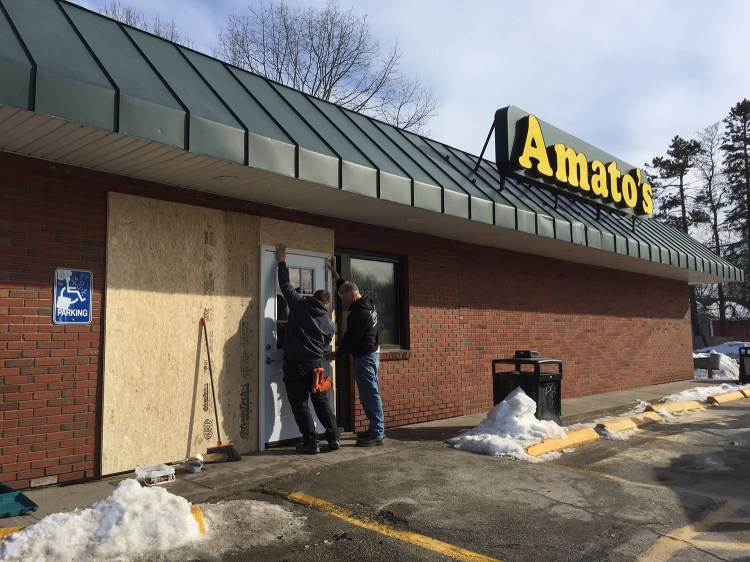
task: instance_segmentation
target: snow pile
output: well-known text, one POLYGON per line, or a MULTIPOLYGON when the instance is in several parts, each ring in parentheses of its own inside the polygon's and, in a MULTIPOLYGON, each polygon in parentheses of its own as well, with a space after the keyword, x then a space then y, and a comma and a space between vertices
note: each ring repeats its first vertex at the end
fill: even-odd
POLYGON ((145 556, 137 562, 170 562, 199 560, 203 562, 221 562, 228 559, 239 559, 240 554, 248 552, 248 547, 273 544, 281 545, 307 536, 305 517, 296 516, 290 509, 262 501, 252 500, 230 500, 211 504, 201 504, 207 530, 203 540, 185 545, 170 551, 145 556))
POLYGON ((552 421, 538 420, 535 416, 536 404, 519 386, 502 402, 493 407, 482 422, 476 427, 455 438, 448 440, 449 445, 458 449, 480 454, 496 456, 507 456, 527 460, 540 460, 525 453, 526 448, 547 438, 565 438, 566 430, 552 421))
POLYGON ((110 496, 94 504, 89 508, 68 513, 56 513, 48 516, 0 542, 0 560, 8 560, 69 562, 111 560, 123 560, 149 552, 169 550, 203 538, 188 501, 161 488, 151 487, 144 488, 133 478, 121 482, 110 496))
MULTIPOLYGON (((718 379, 736 380, 739 379, 739 366, 738 361, 727 354, 715 351, 711 348, 704 348, 711 350, 708 353, 703 350, 698 350, 693 353, 693 358, 704 357, 708 357, 712 355, 719 355, 719 370, 713 370, 713 378, 718 379)), ((699 379, 704 378, 708 378, 708 371, 704 369, 695 369, 694 378, 699 379)), ((730 342, 733 343, 741 343, 739 342, 730 342)))
POLYGON ((750 385, 742 385, 723 383, 724 384, 701 387, 697 387, 664 397, 659 400, 659 403, 693 401, 691 400, 701 401, 705 401, 708 397, 738 390, 750 387, 750 385))
POLYGON ((724 354, 736 360, 739 360, 739 347, 750 347, 750 342, 732 341, 700 349, 694 350, 694 354, 705 354, 703 356, 712 352, 724 354))

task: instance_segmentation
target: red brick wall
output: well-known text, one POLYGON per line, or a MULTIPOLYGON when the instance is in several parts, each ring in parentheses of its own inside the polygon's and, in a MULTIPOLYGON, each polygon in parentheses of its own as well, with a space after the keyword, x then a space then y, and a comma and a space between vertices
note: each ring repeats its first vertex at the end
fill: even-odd
MULTIPOLYGON (((693 373, 687 285, 685 283, 472 245, 367 226, 346 224, 336 228, 336 245, 407 257, 410 345, 409 360, 381 361, 380 384, 387 427, 485 411, 492 406, 491 360, 511 356, 516 349, 532 349, 547 357, 563 359, 563 397, 567 398, 691 378, 693 373)), ((363 429, 367 421, 358 407, 355 428, 363 429)))
POLYGON ((0 215, 0 480, 21 487, 91 478, 95 475, 97 464, 97 404, 100 378, 101 322, 101 299, 104 277, 106 213, 106 192, 72 184, 62 168, 45 165, 34 175, 10 167, 5 157, 0 191, 2 200, 0 215), (90 325, 54 325, 51 320, 54 273, 58 267, 85 269, 93 272, 93 317, 90 325))
MULTIPOLYGON (((98 475, 102 336, 100 325, 105 268, 106 192, 110 190, 330 227, 333 221, 337 247, 404 256, 406 265, 409 359, 383 360, 379 373, 387 427, 484 411, 492 406, 491 359, 511 355, 514 349, 532 349, 564 361, 563 397, 570 397, 689 378, 693 375, 687 289, 682 283, 465 244, 453 241, 314 216, 0 153, 0 462, 0 482, 12 482, 18 487, 90 478, 98 475), (59 266, 92 270, 94 278, 94 312, 91 326, 56 326, 51 323, 52 277, 59 266)), ((364 428, 365 419, 360 407, 355 408, 356 429, 364 428)))

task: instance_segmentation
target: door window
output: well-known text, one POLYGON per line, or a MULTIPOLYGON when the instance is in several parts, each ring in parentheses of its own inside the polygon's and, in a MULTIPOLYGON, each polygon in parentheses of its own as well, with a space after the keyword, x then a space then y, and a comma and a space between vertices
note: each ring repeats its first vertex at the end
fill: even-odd
MULTIPOLYGON (((314 270, 310 268, 288 267, 291 286, 299 293, 305 296, 311 296, 314 292, 314 270)), ((277 350, 283 349, 288 320, 288 308, 280 289, 277 278, 276 283, 276 331, 277 335, 276 346, 277 350)))

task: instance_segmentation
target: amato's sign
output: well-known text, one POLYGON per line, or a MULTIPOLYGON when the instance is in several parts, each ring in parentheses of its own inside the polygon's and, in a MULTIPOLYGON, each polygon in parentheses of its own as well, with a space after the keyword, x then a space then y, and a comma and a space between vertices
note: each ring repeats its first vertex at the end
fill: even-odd
POLYGON ((540 120, 535 116, 511 105, 497 111, 495 117, 496 159, 498 169, 501 173, 518 175, 547 187, 561 188, 578 197, 584 197, 628 213, 646 217, 653 213, 653 190, 642 171, 540 120))

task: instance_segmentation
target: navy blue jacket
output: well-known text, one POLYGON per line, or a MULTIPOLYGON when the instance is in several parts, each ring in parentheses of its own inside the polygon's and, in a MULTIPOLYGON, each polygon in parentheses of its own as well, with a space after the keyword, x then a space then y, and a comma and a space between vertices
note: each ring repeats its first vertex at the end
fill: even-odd
POLYGON ((296 361, 319 360, 329 348, 334 332, 334 325, 326 306, 313 297, 300 295, 292 286, 289 279, 289 273, 285 262, 278 262, 278 279, 282 294, 289 308, 287 329, 284 339, 284 359, 296 361))

